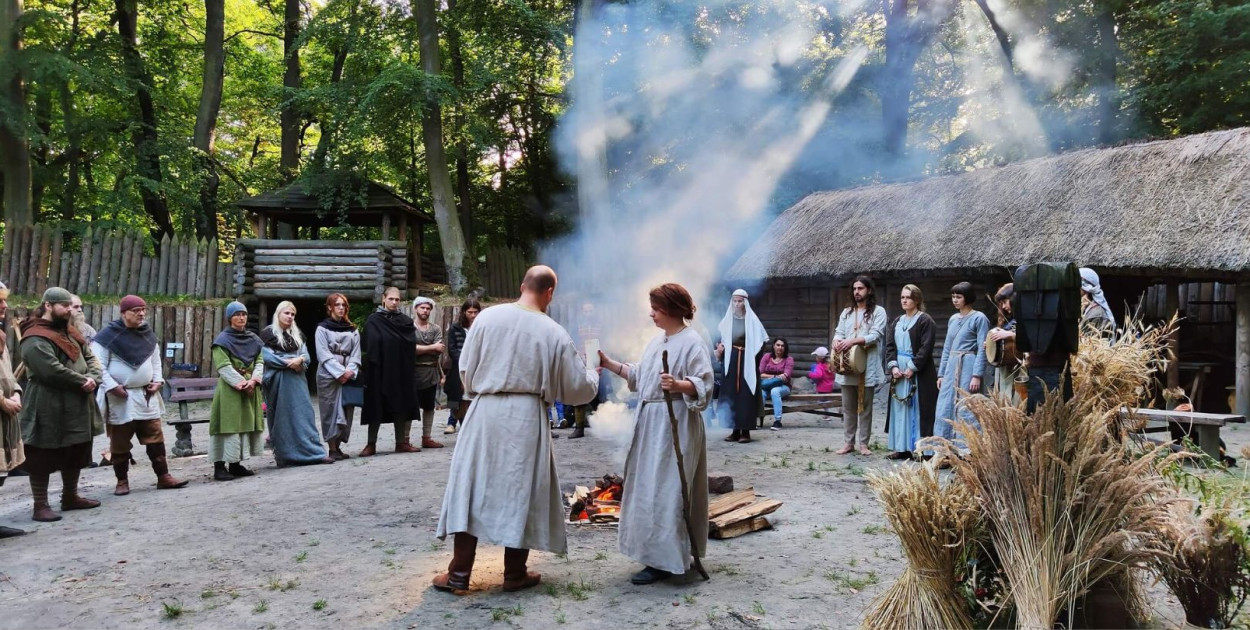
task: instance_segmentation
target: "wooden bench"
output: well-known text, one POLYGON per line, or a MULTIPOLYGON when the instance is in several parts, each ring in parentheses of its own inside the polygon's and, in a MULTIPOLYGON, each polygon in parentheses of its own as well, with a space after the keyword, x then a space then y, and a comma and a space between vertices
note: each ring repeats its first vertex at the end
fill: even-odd
MULTIPOLYGON (((782 414, 789 413, 803 412, 832 417, 841 418, 842 394, 836 391, 831 393, 793 393, 782 399, 782 414)), ((771 399, 766 398, 765 403, 760 409, 757 419, 757 426, 763 428, 765 419, 772 415, 772 408, 771 399)))
POLYGON ((1220 428, 1229 423, 1246 423, 1246 417, 1241 415, 1159 410, 1140 408, 1138 409, 1121 409, 1121 416, 1134 415, 1147 421, 1142 433, 1161 432, 1168 431, 1170 423, 1176 423, 1188 433, 1196 435, 1198 446, 1208 455, 1220 462, 1220 428))
POLYGON ((219 378, 174 378, 167 381, 172 393, 169 398, 169 402, 177 402, 179 406, 179 419, 166 421, 176 428, 176 441, 171 453, 175 456, 184 457, 193 454, 193 447, 191 437, 191 424, 209 422, 208 418, 192 420, 189 416, 189 402, 201 400, 212 400, 219 378))

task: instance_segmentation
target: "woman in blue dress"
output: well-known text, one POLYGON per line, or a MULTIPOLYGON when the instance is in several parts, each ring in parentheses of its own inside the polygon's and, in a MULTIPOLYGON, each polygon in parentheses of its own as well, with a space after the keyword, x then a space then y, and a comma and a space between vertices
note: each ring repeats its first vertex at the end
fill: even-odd
POLYGON ((885 352, 886 370, 891 376, 889 405, 887 410, 886 429, 888 435, 889 459, 910 459, 919 439, 933 435, 935 410, 938 392, 933 354, 936 326, 931 316, 924 312, 923 294, 917 286, 910 284, 901 289, 900 302, 904 312, 887 329, 885 352))
POLYGON ((973 395, 980 392, 986 367, 985 340, 991 325, 985 314, 972 308, 975 301, 975 291, 969 282, 960 282, 952 287, 951 294, 952 304, 958 312, 950 318, 944 343, 938 375, 939 395, 937 405, 935 435, 951 440, 955 440, 955 430, 952 421, 957 417, 979 429, 979 424, 971 413, 965 409, 960 409, 961 390, 973 395))

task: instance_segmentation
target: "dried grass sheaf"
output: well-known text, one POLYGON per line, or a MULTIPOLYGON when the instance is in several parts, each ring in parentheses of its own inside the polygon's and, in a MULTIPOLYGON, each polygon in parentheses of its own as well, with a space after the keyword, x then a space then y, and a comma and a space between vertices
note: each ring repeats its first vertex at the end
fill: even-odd
POLYGON ((1177 502, 1171 506, 1170 518, 1157 533, 1161 543, 1171 552, 1154 560, 1153 568, 1179 600, 1186 614, 1187 622, 1197 627, 1214 628, 1230 628, 1250 590, 1250 577, 1245 573, 1248 562, 1245 529, 1234 519, 1232 502, 1225 500, 1194 508, 1191 501, 1177 502))
POLYGON ((887 520, 900 539, 908 564, 900 578, 888 589, 875 599, 862 623, 861 628, 889 628, 912 629, 941 628, 958 629, 973 628, 963 597, 957 592, 956 563, 978 528, 980 517, 975 497, 965 485, 955 480, 943 484, 935 471, 927 468, 901 468, 891 473, 869 475, 868 483, 883 505, 887 520))
POLYGON ((965 458, 954 461, 955 476, 979 497, 981 512, 1007 578, 1018 625, 1023 628, 1050 628, 1065 610, 1071 615, 1091 585, 1146 565, 1166 553, 1155 544, 1154 533, 1167 524, 1169 505, 1178 499, 1173 487, 1156 470, 1159 459, 1154 453, 1130 458, 1124 445, 1106 430, 1114 411, 1101 410, 1100 399, 1074 397, 1070 402, 1051 396, 1030 416, 1008 402, 977 396, 966 402, 982 427, 979 431, 965 422, 956 423, 968 450, 965 458))
MULTIPOLYGON (((1122 328, 1110 339, 1089 330, 1081 335, 1080 352, 1072 358, 1071 367, 1074 397, 1089 403, 1097 410, 1110 412, 1125 407, 1131 410, 1146 404, 1153 398, 1156 375, 1166 369, 1168 361, 1175 360, 1168 344, 1170 336, 1177 331, 1178 321, 1175 317, 1160 325, 1148 325, 1139 317, 1129 317, 1122 328)), ((1108 427, 1117 437, 1141 428, 1142 423, 1130 414, 1124 418, 1119 413, 1108 415, 1108 427)))

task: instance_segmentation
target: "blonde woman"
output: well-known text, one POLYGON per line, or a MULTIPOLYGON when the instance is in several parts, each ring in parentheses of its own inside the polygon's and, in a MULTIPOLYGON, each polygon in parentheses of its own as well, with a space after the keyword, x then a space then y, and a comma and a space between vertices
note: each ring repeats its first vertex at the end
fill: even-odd
POLYGON ((261 331, 260 337, 264 345, 262 352, 264 362, 263 387, 275 460, 278 466, 334 463, 320 439, 315 411, 310 400, 306 375, 306 370, 311 359, 304 337, 295 322, 296 309, 290 301, 284 301, 277 306, 272 324, 261 331))

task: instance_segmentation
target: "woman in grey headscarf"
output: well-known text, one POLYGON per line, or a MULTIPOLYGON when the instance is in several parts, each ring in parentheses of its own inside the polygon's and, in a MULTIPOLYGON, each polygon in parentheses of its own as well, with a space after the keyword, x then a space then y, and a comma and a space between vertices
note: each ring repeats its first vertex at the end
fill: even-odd
POLYGON ((1082 332, 1089 331, 1094 331, 1102 335, 1108 335, 1113 334, 1116 327, 1116 322, 1101 288, 1099 275, 1092 269, 1084 267, 1080 268, 1083 309, 1080 325, 1082 332))

